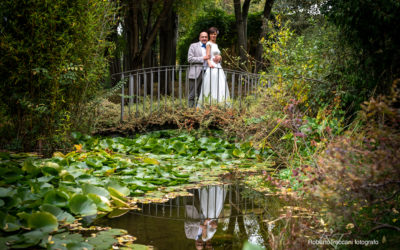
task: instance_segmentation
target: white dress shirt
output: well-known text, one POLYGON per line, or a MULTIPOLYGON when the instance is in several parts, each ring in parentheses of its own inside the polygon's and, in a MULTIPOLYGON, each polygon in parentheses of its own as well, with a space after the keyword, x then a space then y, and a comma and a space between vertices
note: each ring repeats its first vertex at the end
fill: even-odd
MULTIPOLYGON (((204 60, 203 64, 203 68, 206 69, 208 65, 207 60, 204 60)), ((206 48, 202 47, 201 47, 202 49, 203 58, 205 55, 206 57, 206 48)), ((201 46, 203 45, 201 41, 198 43, 200 43, 200 47, 201 46)))

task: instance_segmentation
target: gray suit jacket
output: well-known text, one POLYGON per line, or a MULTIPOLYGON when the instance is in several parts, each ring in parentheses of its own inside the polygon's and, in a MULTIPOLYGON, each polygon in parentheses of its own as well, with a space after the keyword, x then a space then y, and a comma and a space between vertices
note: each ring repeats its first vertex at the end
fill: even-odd
POLYGON ((202 52, 202 48, 200 42, 196 42, 191 44, 188 53, 188 61, 190 65, 188 77, 189 79, 193 79, 198 78, 202 70, 204 61, 202 52))

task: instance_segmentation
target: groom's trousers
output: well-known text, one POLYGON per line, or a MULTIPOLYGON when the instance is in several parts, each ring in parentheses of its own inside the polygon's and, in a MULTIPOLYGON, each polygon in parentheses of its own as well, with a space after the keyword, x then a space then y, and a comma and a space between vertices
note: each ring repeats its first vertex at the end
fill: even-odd
POLYGON ((202 70, 202 71, 196 79, 189 79, 189 94, 188 101, 189 107, 193 107, 195 106, 200 93, 203 80, 204 70, 202 70))

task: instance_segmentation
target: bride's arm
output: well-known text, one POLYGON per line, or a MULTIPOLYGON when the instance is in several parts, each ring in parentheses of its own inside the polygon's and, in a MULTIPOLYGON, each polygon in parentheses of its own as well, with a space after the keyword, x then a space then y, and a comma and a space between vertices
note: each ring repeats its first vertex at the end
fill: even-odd
POLYGON ((211 45, 209 44, 207 44, 206 49, 206 55, 209 59, 207 61, 208 65, 210 68, 214 68, 214 64, 212 63, 210 54, 211 52, 211 45))

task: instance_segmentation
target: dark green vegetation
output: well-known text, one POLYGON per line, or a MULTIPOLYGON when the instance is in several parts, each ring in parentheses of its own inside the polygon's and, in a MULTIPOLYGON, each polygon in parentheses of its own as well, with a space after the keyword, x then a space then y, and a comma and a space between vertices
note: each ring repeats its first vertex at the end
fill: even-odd
MULTIPOLYGON (((209 9, 202 15, 196 21, 184 35, 179 44, 179 63, 183 65, 187 64, 187 52, 191 43, 198 41, 198 37, 201 31, 207 30, 207 27, 218 27, 220 33, 218 37, 218 44, 220 47, 229 51, 227 54, 238 55, 237 48, 236 49, 237 39, 235 35, 237 31, 235 27, 235 19, 234 15, 230 15, 219 9, 209 9)), ((248 18, 248 28, 249 50, 253 55, 257 46, 262 24, 261 13, 251 13, 248 18)))
POLYGON ((263 156, 248 143, 242 144, 233 144, 218 138, 199 134, 181 133, 174 131, 163 131, 138 136, 133 139, 123 138, 99 138, 74 134, 76 150, 64 155, 58 152, 51 158, 43 159, 27 154, 15 154, 1 153, 0 167, 1 171, 0 204, 3 210, 0 214, 1 232, 1 248, 9 247, 26 247, 38 245, 52 249, 69 249, 73 246, 98 249, 102 247, 107 250, 112 244, 119 244, 112 236, 126 234, 126 232, 104 228, 91 228, 83 229, 79 227, 83 221, 77 219, 89 216, 114 216, 136 208, 136 202, 164 202, 173 197, 188 194, 185 189, 201 183, 218 183, 219 176, 236 171, 250 171, 267 170, 268 162, 262 162, 263 156), (84 243, 81 234, 68 235, 69 231, 81 233, 88 231, 99 232, 98 236, 84 243))
POLYGON ((364 98, 369 96, 372 89, 378 93, 388 93, 392 83, 396 79, 400 77, 400 50, 399 46, 400 42, 399 34, 400 24, 400 18, 397 14, 400 10, 400 2, 395 0, 381 1, 375 1, 371 0, 363 1, 357 1, 333 0, 326 3, 324 10, 329 20, 339 27, 343 36, 342 41, 352 48, 350 55, 352 59, 348 62, 348 67, 343 67, 341 76, 350 82, 349 91, 353 98, 364 98))
POLYGON ((106 40, 113 23, 114 4, 107 1, 75 1, 71 3, 64 1, 44 1, 1 1, 0 6, 0 29, 1 35, 0 52, 0 73, 1 77, 0 108, 0 143, 11 149, 22 150, 42 149, 51 151, 64 146, 71 129, 82 128, 90 126, 82 119, 87 115, 84 108, 99 92, 100 82, 106 76, 109 51, 114 45, 106 40))
MULTIPOLYGON (((298 0, 294 1, 284 0, 268 1, 273 4, 271 14, 259 19, 267 1, 243 1, 249 4, 246 34, 249 43, 246 51, 249 55, 242 68, 253 69, 256 45, 263 48, 263 73, 276 76, 275 84, 267 90, 260 88, 261 99, 246 111, 234 112, 211 108, 200 114, 192 112, 173 113, 168 111, 147 117, 133 118, 125 123, 119 123, 119 95, 106 100, 101 97, 110 81, 105 70, 110 66, 112 73, 131 68, 175 64, 177 43, 181 49, 179 56, 184 61, 186 48, 191 41, 196 41, 199 31, 213 25, 221 29, 220 46, 228 50, 224 56, 224 66, 236 66, 239 40, 234 27, 238 21, 233 3, 239 1, 185 0, 153 1, 74 1, 74 4, 55 1, 2 1, 0 5, 1 58, 0 127, 0 147, 7 150, 20 151, 42 150, 50 155, 57 149, 72 150, 73 141, 71 130, 88 134, 100 131, 129 131, 155 126, 171 125, 190 130, 197 127, 203 130, 213 127, 224 131, 224 136, 249 143, 243 148, 217 141, 210 142, 210 158, 197 162, 190 157, 201 158, 204 151, 201 140, 193 140, 187 145, 179 135, 165 146, 157 146, 163 139, 135 139, 134 145, 124 139, 97 139, 82 137, 83 148, 65 155, 58 154, 52 159, 19 159, 17 154, 2 154, 2 207, 18 205, 24 209, 19 215, 17 210, 1 214, 9 226, 3 229, 18 232, 16 240, 33 239, 39 242, 49 229, 62 229, 62 221, 53 219, 60 213, 78 216, 130 205, 135 200, 123 198, 128 193, 133 196, 161 186, 169 186, 152 194, 154 199, 164 200, 165 192, 174 191, 175 186, 197 180, 194 173, 225 173, 228 169, 219 167, 226 161, 245 169, 244 158, 266 153, 275 164, 273 174, 248 176, 245 182, 257 189, 300 197, 308 202, 314 211, 310 212, 314 230, 304 231, 299 229, 311 228, 309 222, 290 215, 277 218, 285 221, 287 230, 272 231, 270 248, 309 248, 304 238, 317 239, 323 236, 335 239, 377 239, 383 248, 396 245, 399 240, 396 235, 400 230, 399 213, 399 90, 399 1, 391 0, 312 1, 298 0), (102 193, 89 193, 81 187, 85 182, 88 187, 101 181, 102 193), (67 189, 61 197, 46 195, 74 182, 72 191, 67 189), (62 211, 42 204, 56 200, 62 211), (29 176, 39 177, 39 181, 28 186, 29 176), (48 218, 49 226, 36 223, 42 217, 48 218), (117 49, 109 65, 107 59, 115 45, 117 49), (89 205, 82 212, 77 204, 82 201, 89 205), (137 170, 129 172, 129 164, 135 165, 137 170), (157 151, 169 157, 154 156, 157 151), (99 194, 105 195, 106 200, 98 199, 99 194), (123 32, 117 33, 119 24, 123 32), (137 180, 136 175, 147 178, 137 180), (128 158, 124 152, 133 154, 128 158), (256 36, 260 31, 261 39, 256 36)), ((261 161, 256 167, 266 167, 261 161)))

